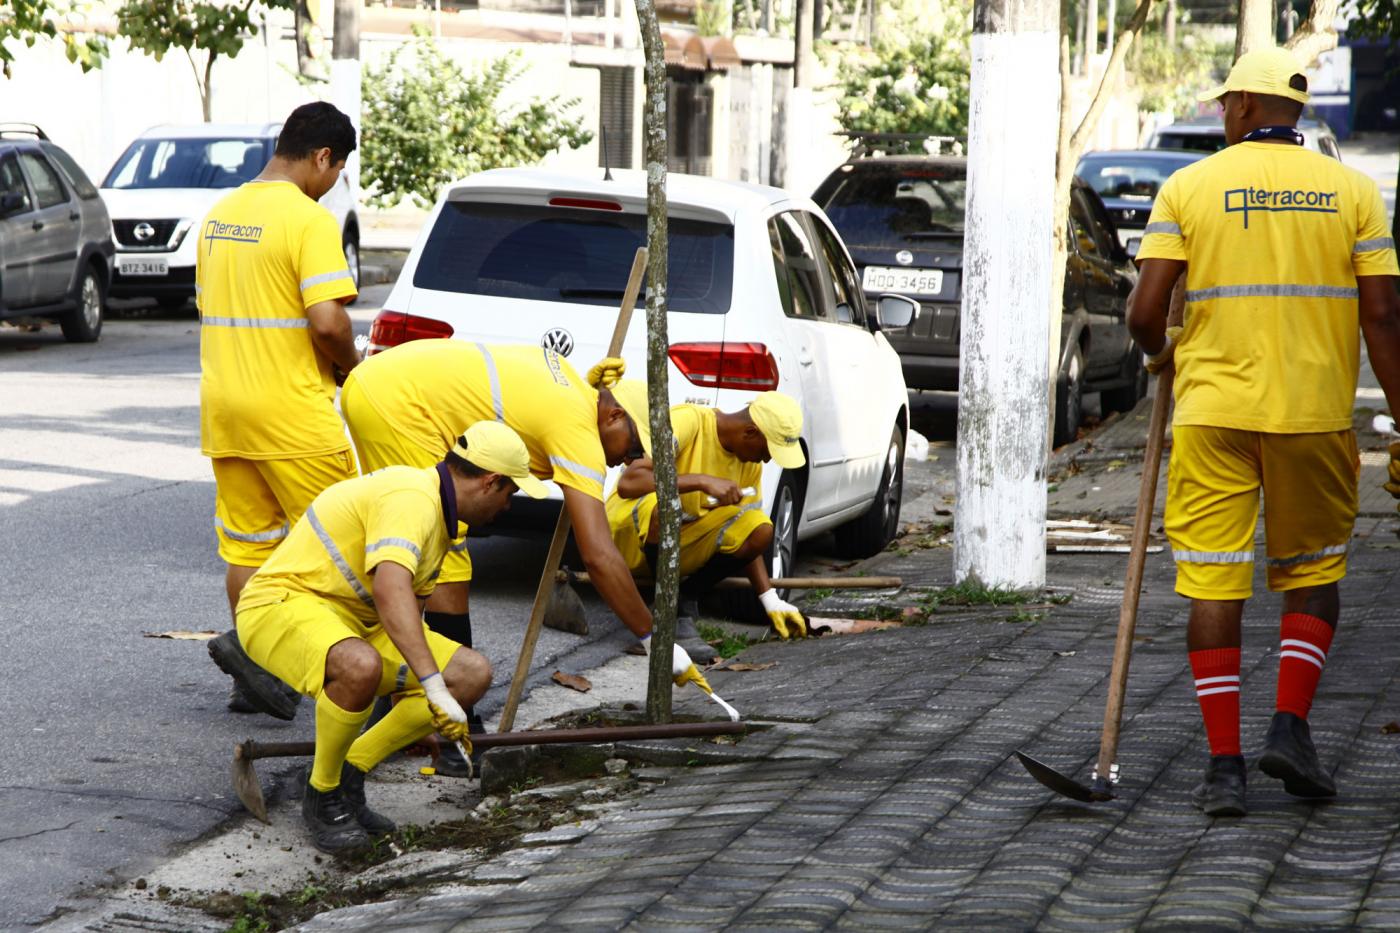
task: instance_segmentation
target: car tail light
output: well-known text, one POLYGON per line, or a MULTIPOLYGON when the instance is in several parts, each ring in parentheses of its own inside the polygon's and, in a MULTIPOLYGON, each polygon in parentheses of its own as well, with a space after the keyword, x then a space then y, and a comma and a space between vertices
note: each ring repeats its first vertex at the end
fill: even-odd
POLYGON ((445 322, 411 315, 391 310, 382 310, 374 319, 370 335, 369 355, 413 340, 450 338, 454 332, 453 327, 445 322))
POLYGON ((670 359, 690 382, 700 387, 756 391, 776 390, 779 383, 777 362, 763 343, 697 342, 674 344, 669 349, 670 359))

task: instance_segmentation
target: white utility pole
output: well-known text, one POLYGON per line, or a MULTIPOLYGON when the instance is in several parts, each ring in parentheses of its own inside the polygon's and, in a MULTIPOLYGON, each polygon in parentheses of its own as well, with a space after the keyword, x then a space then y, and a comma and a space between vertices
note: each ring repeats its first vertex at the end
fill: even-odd
MULTIPOLYGON (((331 72, 331 103, 349 116, 355 128, 358 142, 361 129, 361 114, 362 102, 359 21, 360 0, 335 0, 334 7, 331 72)), ((347 160, 345 171, 350 182, 353 196, 358 198, 360 191, 360 163, 358 147, 347 160)))
POLYGON ((1056 151, 1059 128, 1059 83, 1045 78, 1058 72, 1059 3, 1055 0, 975 0, 971 55, 971 81, 963 300, 961 318, 956 509, 954 527, 955 579, 975 579, 988 586, 1027 589, 1042 587, 1045 577, 1046 468, 1048 445, 1048 357, 1056 151))
POLYGON ((1116 0, 1107 0, 1107 8, 1106 12, 1107 18, 1105 40, 1104 47, 1110 54, 1114 46, 1117 9, 1117 4, 1116 0))

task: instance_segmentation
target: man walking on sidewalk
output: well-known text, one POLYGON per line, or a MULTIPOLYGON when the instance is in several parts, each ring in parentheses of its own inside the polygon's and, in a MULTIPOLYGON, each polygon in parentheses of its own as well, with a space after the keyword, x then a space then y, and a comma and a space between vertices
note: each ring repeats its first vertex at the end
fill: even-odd
MULTIPOLYGON (((257 178, 218 201, 202 223, 196 268, 196 298, 201 320, 201 447, 212 461, 216 497, 214 522, 221 556, 227 565, 226 588, 231 613, 246 582, 272 553, 310 503, 323 489, 357 474, 342 423, 334 407, 336 372, 347 373, 359 360, 344 303, 358 293, 342 250, 340 229, 332 214, 316 201, 334 186, 357 139, 350 119, 328 103, 310 103, 294 109, 282 127, 273 157, 257 178)), ((232 630, 209 643, 210 654, 225 673, 237 675, 229 708, 241 712, 260 710, 283 719, 292 719, 300 696, 250 663, 232 630)))
POLYGON ((1340 615, 1339 591, 1356 512, 1359 459, 1351 420, 1359 367, 1358 326, 1392 410, 1400 409, 1400 306, 1394 280, 1400 273, 1378 188, 1368 177, 1304 147, 1295 125, 1308 98, 1306 78, 1290 51, 1269 48, 1240 56, 1224 85, 1200 97, 1221 102, 1228 148, 1173 175, 1159 192, 1140 252, 1141 276, 1129 303, 1129 328, 1156 372, 1174 358, 1176 403, 1165 524, 1177 566, 1177 591, 1193 600, 1186 642, 1212 756, 1193 802, 1210 816, 1241 816, 1247 811, 1239 726, 1241 621, 1244 601, 1252 595, 1255 527, 1261 488, 1264 495, 1268 587, 1284 593, 1276 709, 1258 765, 1265 774, 1283 780, 1286 792, 1306 799, 1335 796, 1335 785, 1318 760, 1306 721, 1340 615), (1171 289, 1183 271, 1187 278, 1184 328, 1166 330, 1171 289))

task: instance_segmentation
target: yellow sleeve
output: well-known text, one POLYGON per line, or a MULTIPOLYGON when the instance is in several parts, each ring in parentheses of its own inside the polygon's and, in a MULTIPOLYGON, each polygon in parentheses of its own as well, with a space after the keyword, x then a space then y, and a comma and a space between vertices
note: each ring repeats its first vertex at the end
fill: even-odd
POLYGON ((295 258, 297 275, 304 309, 328 300, 352 298, 358 294, 343 251, 340 229, 329 211, 318 207, 303 230, 300 245, 295 258))
POLYGON ((1188 257, 1179 208, 1176 203, 1178 175, 1174 175, 1159 189, 1136 259, 1162 259, 1186 261, 1188 257))
POLYGON ((365 571, 367 576, 380 564, 387 561, 400 565, 416 576, 424 548, 435 525, 444 521, 440 502, 418 490, 403 489, 381 496, 371 508, 365 531, 365 571))
POLYGON ((554 432, 546 440, 545 446, 552 470, 552 478, 554 482, 577 490, 603 502, 603 488, 607 466, 606 457, 596 430, 591 426, 578 425, 554 432))
POLYGON ((671 424, 675 443, 674 448, 678 456, 687 450, 695 442, 700 430, 701 419, 699 413, 690 405, 674 405, 671 409, 671 424))
POLYGON ((1353 268, 1356 276, 1400 275, 1400 269, 1397 265, 1396 245, 1387 222, 1384 206, 1379 189, 1374 182, 1367 179, 1363 188, 1366 193, 1359 199, 1362 206, 1358 222, 1358 231, 1353 251, 1353 268))

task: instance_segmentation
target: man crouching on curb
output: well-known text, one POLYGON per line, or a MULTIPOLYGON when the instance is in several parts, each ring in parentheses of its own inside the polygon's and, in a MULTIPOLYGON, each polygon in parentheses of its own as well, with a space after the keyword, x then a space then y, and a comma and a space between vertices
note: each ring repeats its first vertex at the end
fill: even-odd
POLYGON ((529 473, 529 455, 521 438, 503 423, 479 422, 466 429, 441 464, 423 470, 400 465, 336 484, 319 495, 274 553, 245 586, 237 607, 237 635, 252 661, 315 700, 315 752, 301 811, 318 850, 335 853, 365 845, 369 836, 393 832, 394 822, 367 807, 364 789, 365 774, 391 754, 435 732, 469 745, 466 712, 490 686, 491 670, 485 657, 425 627, 421 604, 433 588, 460 521, 473 527, 488 524, 507 508, 516 488, 537 499, 547 495, 542 483, 529 473), (384 718, 360 735, 376 696, 399 694, 401 699, 384 718))

